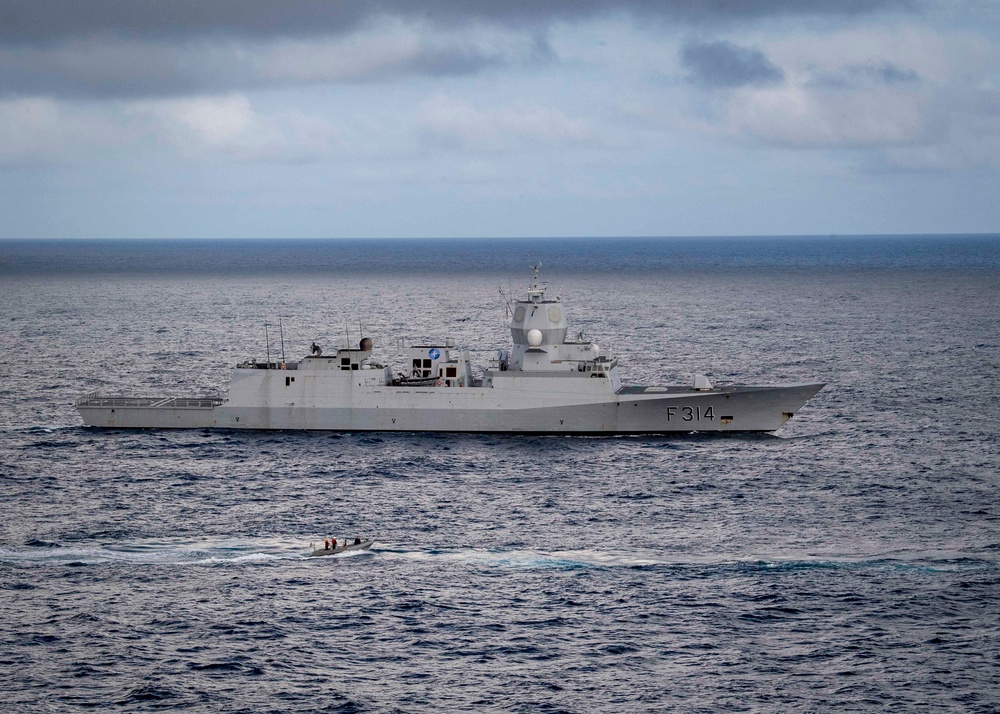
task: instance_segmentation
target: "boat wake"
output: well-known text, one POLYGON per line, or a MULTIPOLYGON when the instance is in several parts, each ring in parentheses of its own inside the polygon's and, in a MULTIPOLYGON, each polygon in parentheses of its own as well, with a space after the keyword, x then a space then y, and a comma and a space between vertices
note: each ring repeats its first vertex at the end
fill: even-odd
POLYGON ((429 549, 417 550, 383 547, 379 552, 380 559, 447 563, 464 563, 474 566, 512 570, 571 569, 654 568, 674 569, 682 573, 693 571, 746 573, 769 572, 780 573, 802 570, 861 570, 865 569, 928 572, 952 572, 958 570, 1000 570, 1000 563, 994 554, 945 552, 937 551, 880 553, 849 555, 819 555, 802 553, 740 557, 688 554, 674 554, 659 556, 647 553, 596 550, 592 549, 545 551, 519 549, 501 550, 471 548, 448 550, 429 549))
MULTIPOLYGON (((632 568, 659 568, 676 570, 681 574, 692 570, 716 572, 749 573, 818 570, 887 570, 935 573, 974 570, 1000 571, 1000 560, 995 552, 977 553, 934 551, 851 554, 811 554, 807 553, 765 554, 740 557, 673 553, 660 556, 651 553, 590 549, 542 551, 529 549, 435 548, 411 549, 377 543, 372 550, 350 550, 333 556, 335 560, 376 555, 380 560, 422 562, 428 565, 466 564, 473 567, 516 571, 632 568)), ((294 537, 284 540, 260 538, 248 540, 165 540, 96 544, 62 544, 34 539, 19 547, 0 547, 0 562, 25 566, 55 566, 76 567, 121 564, 169 566, 204 566, 262 564, 309 560, 309 545, 294 537)))
POLYGON ((564 550, 547 552, 527 549, 503 550, 470 548, 449 550, 430 549, 426 550, 415 550, 384 548, 379 552, 382 558, 418 561, 466 563, 477 565, 518 570, 541 569, 559 569, 633 567, 663 565, 668 563, 662 560, 623 552, 605 552, 593 550, 564 550))

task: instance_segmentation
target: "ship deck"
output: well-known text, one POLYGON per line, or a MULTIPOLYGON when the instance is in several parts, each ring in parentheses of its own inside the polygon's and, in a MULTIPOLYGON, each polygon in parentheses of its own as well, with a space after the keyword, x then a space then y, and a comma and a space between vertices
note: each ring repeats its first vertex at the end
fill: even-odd
POLYGON ((698 390, 688 386, 623 386, 615 393, 619 395, 654 394, 687 394, 698 393, 702 391, 715 392, 717 393, 728 390, 716 387, 711 390, 698 390))

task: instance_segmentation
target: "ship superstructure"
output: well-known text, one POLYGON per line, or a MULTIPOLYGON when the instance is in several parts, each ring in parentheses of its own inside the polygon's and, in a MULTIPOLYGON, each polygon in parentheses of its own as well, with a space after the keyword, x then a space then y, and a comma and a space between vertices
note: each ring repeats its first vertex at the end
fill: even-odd
POLYGON ((328 356, 314 343, 310 354, 297 361, 249 361, 236 365, 226 398, 129 397, 89 394, 75 403, 86 425, 107 428, 189 428, 568 434, 612 435, 702 431, 775 431, 825 385, 816 383, 775 386, 714 386, 706 377, 695 375, 688 386, 652 387, 622 386, 617 359, 604 354, 596 343, 583 339, 567 340, 568 324, 564 303, 548 297, 537 266, 526 296, 509 301, 512 347, 498 350, 495 360, 476 376, 467 350, 458 349, 450 339, 409 346, 404 367, 397 372, 372 358, 373 341, 365 337, 354 347, 343 345, 328 356))

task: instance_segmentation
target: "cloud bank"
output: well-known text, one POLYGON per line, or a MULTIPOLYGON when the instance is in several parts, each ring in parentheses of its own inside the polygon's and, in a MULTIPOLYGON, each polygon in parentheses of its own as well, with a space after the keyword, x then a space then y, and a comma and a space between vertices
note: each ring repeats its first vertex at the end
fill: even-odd
MULTIPOLYGON (((597 18, 626 18, 643 26, 652 22, 663 28, 744 23, 783 17, 849 17, 911 7, 905 0, 832 0, 821 3, 803 3, 796 0, 757 0, 748 3, 725 0, 576 0, 512 0, 507 2, 456 0, 287 0, 278 4, 269 0, 85 0, 6 0, 0 8, 0 93, 8 96, 127 97, 173 96, 198 92, 223 92, 315 82, 378 81, 410 77, 473 74, 498 68, 528 66, 555 59, 544 35, 556 23, 580 23, 597 18)), ((692 61, 702 67, 725 58, 699 57, 695 47, 692 61)), ((734 60, 744 64, 753 57, 734 60)))
MULTIPOLYGON (((59 195, 60 186, 82 186, 97 196, 103 175, 111 204, 137 175, 148 178, 144 202, 169 193, 160 183, 189 186, 179 175, 212 185, 197 197, 252 211, 269 203, 265 187, 289 204, 313 202, 350 213, 353 204, 389 216, 396 200, 441 216, 471 215, 467 208, 501 198, 535 207, 552 225, 579 220, 601 202, 617 202, 617 209, 592 213, 591 220, 641 224, 643 233, 678 232, 642 215, 660 210, 668 223, 686 215, 729 216, 729 208, 696 208, 703 195, 742 197, 768 182, 791 203, 808 202, 807 187, 824 180, 862 201, 858 186, 891 180, 963 183, 951 196, 974 195, 1000 167, 1000 8, 974 0, 935 5, 924 0, 754 0, 508 0, 288 0, 282 3, 259 0, 6 0, 0 4, 0 183, 15 214, 23 202, 12 198, 38 182, 36 196, 59 195)), ((115 216, 97 201, 83 203, 93 215, 115 216)))
POLYGON ((749 3, 726 0, 509 0, 502 2, 491 0, 287 0, 277 3, 266 0, 149 0, 140 3, 130 0, 4 0, 0 25, 0 43, 47 43, 85 36, 112 36, 174 41, 196 37, 265 39, 283 37, 340 36, 387 17, 427 23, 446 28, 481 23, 519 28, 558 22, 578 22, 601 16, 626 14, 637 18, 686 23, 715 23, 780 17, 825 16, 832 17, 865 15, 893 9, 910 10, 914 4, 905 0, 828 0, 818 3, 795 0, 755 0, 749 3))

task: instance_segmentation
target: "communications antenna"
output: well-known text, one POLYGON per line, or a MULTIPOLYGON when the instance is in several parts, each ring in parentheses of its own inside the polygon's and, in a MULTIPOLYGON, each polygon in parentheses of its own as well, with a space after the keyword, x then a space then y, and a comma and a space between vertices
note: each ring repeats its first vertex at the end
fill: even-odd
POLYGON ((281 343, 281 360, 284 365, 285 362, 285 353, 283 335, 283 329, 282 320, 279 314, 279 327, 281 343))
POLYGON ((270 348, 269 341, 268 324, 265 315, 264 323, 265 333, 267 368, 270 368, 270 348))

